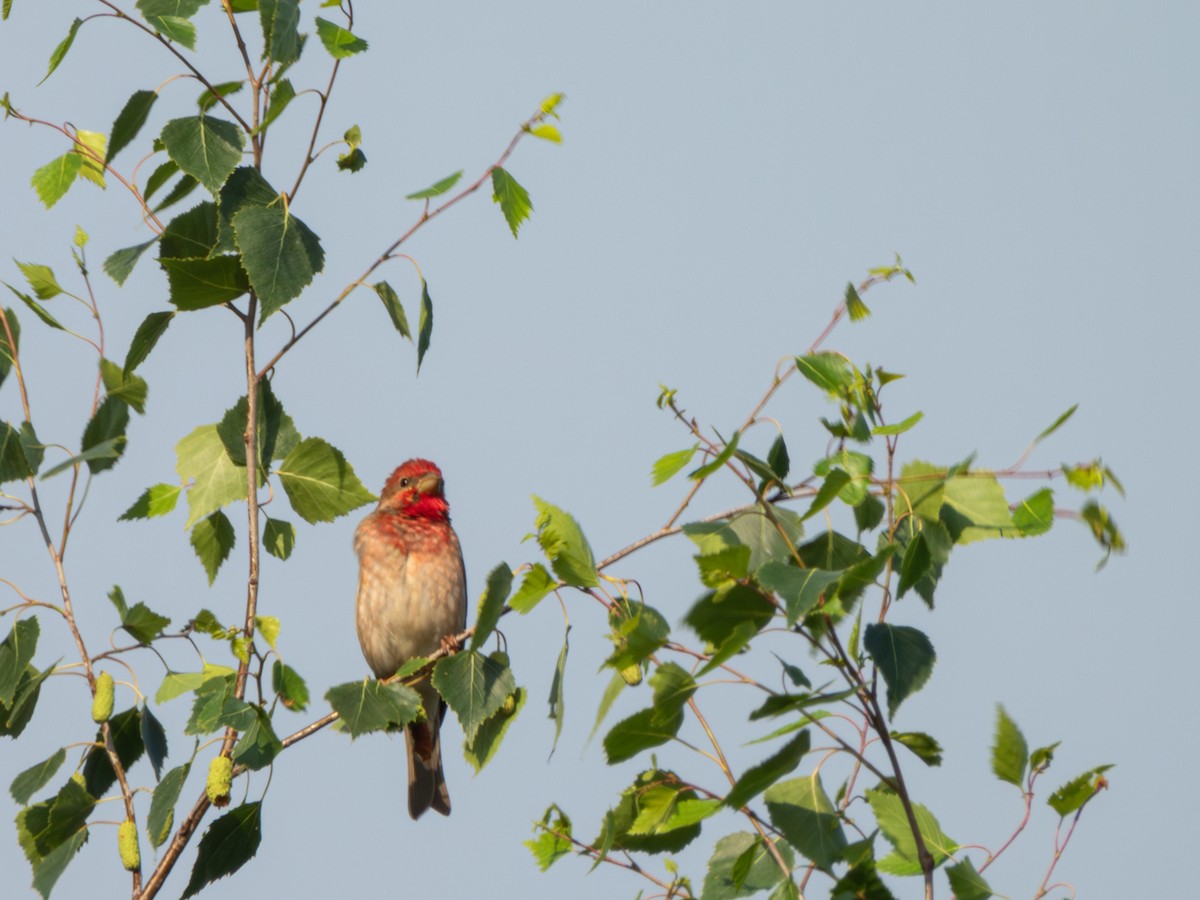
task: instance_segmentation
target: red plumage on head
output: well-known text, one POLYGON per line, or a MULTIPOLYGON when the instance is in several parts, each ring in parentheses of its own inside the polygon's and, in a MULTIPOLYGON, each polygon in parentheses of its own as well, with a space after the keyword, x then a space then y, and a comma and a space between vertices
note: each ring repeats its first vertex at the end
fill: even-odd
POLYGON ((386 481, 381 495, 380 510, 407 517, 443 521, 449 521, 449 507, 444 495, 441 469, 428 459, 414 458, 402 463, 386 481), (428 485, 428 476, 433 476, 436 481, 432 486, 428 485), (421 488, 423 481, 426 485, 425 489, 421 488))

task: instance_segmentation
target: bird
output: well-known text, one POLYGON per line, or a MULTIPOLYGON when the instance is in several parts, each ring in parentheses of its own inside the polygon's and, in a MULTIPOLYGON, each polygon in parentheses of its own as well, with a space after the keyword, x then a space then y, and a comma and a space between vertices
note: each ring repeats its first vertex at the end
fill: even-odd
MULTIPOLYGON (((386 479, 377 508, 363 519, 355 531, 354 547, 360 563, 356 601, 356 629, 364 657, 376 678, 389 678, 408 660, 450 647, 450 639, 465 628, 467 610, 465 569, 458 537, 451 525, 441 469, 428 459, 414 458, 403 463, 386 479)), ((439 731, 447 706, 427 679, 416 686, 425 711, 424 719, 405 726, 408 767, 408 807, 414 821, 430 809, 449 816, 451 808, 443 771, 439 731)))

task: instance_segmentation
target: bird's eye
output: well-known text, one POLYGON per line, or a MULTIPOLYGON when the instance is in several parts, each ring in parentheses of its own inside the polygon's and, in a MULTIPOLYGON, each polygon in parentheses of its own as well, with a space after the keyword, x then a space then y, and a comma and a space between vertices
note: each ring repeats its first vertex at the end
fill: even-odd
POLYGON ((399 483, 400 488, 406 488, 409 486, 410 480, 409 478, 402 478, 399 483))

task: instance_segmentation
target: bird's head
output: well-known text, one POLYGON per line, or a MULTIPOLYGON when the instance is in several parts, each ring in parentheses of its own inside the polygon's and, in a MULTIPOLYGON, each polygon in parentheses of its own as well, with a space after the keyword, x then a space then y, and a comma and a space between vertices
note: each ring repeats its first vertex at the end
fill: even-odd
POLYGON ((449 507, 444 495, 442 473, 436 464, 428 460, 418 458, 406 461, 393 472, 384 485, 379 505, 379 511, 414 518, 438 520, 448 520, 449 507))

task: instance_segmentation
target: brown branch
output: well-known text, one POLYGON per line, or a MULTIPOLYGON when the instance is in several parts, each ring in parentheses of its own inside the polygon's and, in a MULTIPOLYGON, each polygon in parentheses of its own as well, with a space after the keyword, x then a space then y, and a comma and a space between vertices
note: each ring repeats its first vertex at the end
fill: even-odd
MULTIPOLYGON (((229 113, 248 134, 252 130, 250 126, 224 96, 222 96, 197 68, 169 41, 151 27, 131 17, 108 0, 97 0, 103 5, 112 10, 115 18, 128 22, 141 30, 159 43, 182 63, 191 73, 229 113)), ((228 9, 226 0, 222 0, 222 5, 228 9)))
POLYGON ((328 306, 283 345, 259 372, 257 377, 262 378, 308 333, 346 299, 354 289, 364 284, 379 267, 391 259, 395 251, 427 223, 467 197, 478 191, 490 177, 494 169, 499 168, 509 159, 520 141, 529 131, 532 126, 546 117, 547 113, 540 111, 524 122, 495 163, 489 166, 477 180, 441 205, 431 210, 425 209, 419 218, 376 259, 359 277, 345 287, 328 306))

